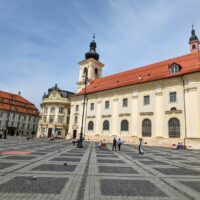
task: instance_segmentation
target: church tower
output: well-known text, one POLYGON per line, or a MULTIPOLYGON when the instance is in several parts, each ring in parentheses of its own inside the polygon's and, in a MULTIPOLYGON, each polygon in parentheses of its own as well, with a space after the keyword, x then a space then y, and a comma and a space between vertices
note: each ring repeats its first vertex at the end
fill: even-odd
POLYGON ((79 80, 77 84, 77 92, 81 91, 85 86, 85 73, 87 70, 87 85, 88 85, 93 81, 98 78, 101 78, 102 76, 102 69, 104 65, 103 63, 99 62, 99 55, 96 51, 96 48, 95 35, 93 35, 93 39, 91 43, 90 44, 90 49, 89 51, 85 53, 85 60, 81 60, 83 61, 79 62, 80 68, 79 76, 79 80))
POLYGON ((195 53, 199 52, 199 45, 200 43, 198 38, 195 33, 194 26, 193 24, 192 26, 191 37, 189 38, 190 52, 191 53, 195 53))

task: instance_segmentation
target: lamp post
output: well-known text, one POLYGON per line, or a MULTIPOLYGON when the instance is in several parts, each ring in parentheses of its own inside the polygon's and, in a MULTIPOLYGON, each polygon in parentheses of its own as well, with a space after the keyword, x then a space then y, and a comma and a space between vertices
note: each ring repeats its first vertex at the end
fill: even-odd
POLYGON ((84 80, 84 94, 83 107, 82 120, 81 125, 80 138, 78 142, 78 148, 83 148, 83 124, 84 120, 85 108, 86 94, 86 89, 88 78, 88 69, 86 68, 84 68, 84 74, 83 72, 84 80))

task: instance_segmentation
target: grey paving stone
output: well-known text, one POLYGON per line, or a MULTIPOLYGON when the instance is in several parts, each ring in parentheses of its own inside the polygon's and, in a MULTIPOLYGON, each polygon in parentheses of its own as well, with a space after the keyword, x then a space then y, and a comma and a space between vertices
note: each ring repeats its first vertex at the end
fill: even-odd
POLYGON ((4 169, 15 165, 19 163, 10 163, 0 162, 0 169, 4 169))
POLYGON ((111 154, 112 155, 108 154, 110 155, 105 154, 107 155, 99 154, 98 153, 97 158, 105 157, 106 158, 118 158, 118 156, 117 155, 113 155, 111 154))
POLYGON ((185 185, 200 193, 200 181, 178 181, 185 185))
POLYGON ((83 156, 85 154, 77 153, 72 153, 74 154, 70 153, 72 154, 63 153, 63 154, 60 155, 62 156, 75 157, 83 156))
POLYGON ((59 171, 57 172, 62 171, 67 171, 71 172, 75 170, 76 166, 77 165, 68 165, 68 164, 66 165, 62 164, 64 165, 48 164, 42 164, 30 170, 35 171, 59 171))
POLYGON ((165 157, 165 159, 174 160, 187 160, 185 158, 177 157, 173 157, 169 156, 171 157, 165 157))
POLYGON ((57 157, 59 158, 54 158, 49 161, 65 161, 76 162, 80 162, 81 159, 79 158, 74 158, 68 157, 70 158, 66 157, 57 157))
POLYGON ((127 167, 111 166, 98 166, 99 170, 99 173, 112 173, 119 174, 117 173, 124 174, 138 174, 138 172, 132 168, 131 167, 127 167))
POLYGON ((197 176, 195 175, 200 175, 200 172, 188 169, 182 168, 153 168, 160 172, 166 175, 192 175, 197 176))
POLYGON ((182 162, 180 163, 186 164, 192 166, 200 166, 200 161, 199 163, 197 162, 182 162))
POLYGON ((120 160, 104 159, 97 159, 98 163, 126 163, 124 161, 120 160))
POLYGON ((39 194, 37 193, 46 194, 60 194, 65 185, 69 179, 67 178, 62 178, 42 177, 36 177, 36 180, 32 180, 31 177, 19 176, 21 177, 16 177, 2 184, 0 184, 0 192, 3 193, 34 193, 39 194))
POLYGON ((142 164, 153 165, 170 165, 168 163, 160 161, 155 160, 153 161, 140 160, 140 162, 144 163, 142 164))
POLYGON ((9 157, 5 157, 2 159, 16 160, 31 160, 37 157, 31 156, 7 156, 9 157))
POLYGON ((97 154, 115 154, 111 151, 106 151, 100 150, 95 153, 97 154))
POLYGON ((101 191, 102 195, 111 196, 137 196, 156 197, 166 197, 168 196, 155 185, 149 181, 147 180, 131 180, 111 179, 101 179, 100 182, 101 191))

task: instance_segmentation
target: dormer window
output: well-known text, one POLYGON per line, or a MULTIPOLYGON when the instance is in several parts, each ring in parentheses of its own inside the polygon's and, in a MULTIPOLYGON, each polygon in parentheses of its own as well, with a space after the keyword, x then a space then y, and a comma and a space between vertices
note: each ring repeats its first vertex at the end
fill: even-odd
POLYGON ((175 74, 179 72, 180 72, 181 68, 181 66, 175 63, 174 62, 171 66, 170 64, 169 70, 170 68, 170 72, 171 74, 175 74))

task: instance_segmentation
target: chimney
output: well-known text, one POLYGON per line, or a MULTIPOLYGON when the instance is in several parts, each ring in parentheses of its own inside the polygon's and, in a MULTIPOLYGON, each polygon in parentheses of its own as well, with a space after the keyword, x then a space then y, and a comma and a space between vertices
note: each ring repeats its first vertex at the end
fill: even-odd
POLYGON ((21 92, 19 91, 18 90, 18 95, 21 96, 21 92))

